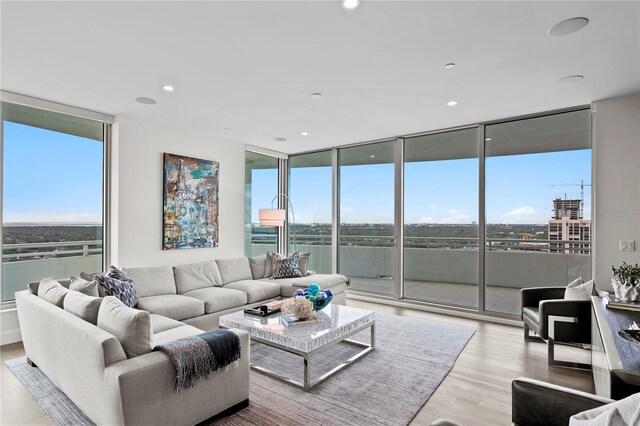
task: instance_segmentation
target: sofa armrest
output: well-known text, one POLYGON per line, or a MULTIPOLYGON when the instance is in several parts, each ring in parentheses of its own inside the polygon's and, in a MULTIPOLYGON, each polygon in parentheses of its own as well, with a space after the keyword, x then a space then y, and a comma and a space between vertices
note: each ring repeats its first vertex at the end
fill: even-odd
POLYGON ((240 337, 241 349, 241 359, 230 367, 210 373, 208 378, 198 380, 192 388, 178 392, 174 390, 176 374, 175 369, 168 356, 163 352, 155 351, 114 364, 107 368, 105 372, 108 384, 119 396, 120 407, 104 407, 122 414, 122 419, 114 419, 113 423, 124 424, 197 424, 208 418, 249 398, 250 350, 249 334, 245 331, 230 329, 240 337))
POLYGON ((512 382, 512 422, 520 426, 565 426, 569 424, 569 418, 577 413, 604 405, 613 401, 599 396, 527 378, 518 378, 512 382))
POLYGON ((539 334, 543 339, 547 339, 549 335, 549 316, 557 316, 577 318, 577 323, 556 323, 554 339, 559 342, 572 343, 589 343, 591 336, 591 300, 570 300, 558 299, 556 300, 544 300, 539 302, 539 334))
POLYGON ((521 289, 521 293, 522 307, 538 307, 540 301, 548 299, 564 299, 565 287, 534 287, 532 288, 525 288, 521 289))

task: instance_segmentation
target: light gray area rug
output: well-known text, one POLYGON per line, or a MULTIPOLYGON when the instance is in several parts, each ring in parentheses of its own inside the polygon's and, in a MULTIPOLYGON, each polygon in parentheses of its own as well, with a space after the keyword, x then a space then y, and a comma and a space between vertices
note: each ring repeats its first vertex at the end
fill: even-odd
MULTIPOLYGON (((403 425, 409 423, 446 376, 475 331, 470 328, 380 313, 376 313, 376 349, 333 377, 313 388, 308 392, 252 371, 250 405, 233 415, 218 419, 211 424, 228 426, 263 425, 319 426, 334 425, 403 425)), ((87 425, 92 423, 39 369, 28 367, 25 357, 5 362, 9 368, 42 407, 56 425, 87 425)), ((252 362, 301 381, 303 368, 302 358, 261 344, 253 343, 251 351, 252 362)), ((338 344, 319 354, 312 361, 312 376, 317 377, 350 357, 360 349, 348 344, 338 344)), ((355 340, 369 343, 369 330, 354 335, 355 340)))

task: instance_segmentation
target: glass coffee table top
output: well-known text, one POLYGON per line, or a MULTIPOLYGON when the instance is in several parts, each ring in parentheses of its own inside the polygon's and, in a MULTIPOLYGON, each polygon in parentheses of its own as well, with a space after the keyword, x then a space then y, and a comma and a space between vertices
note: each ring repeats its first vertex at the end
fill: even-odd
POLYGON ((308 353, 331 343, 355 330, 360 329, 375 320, 375 313, 370 311, 335 304, 331 304, 323 310, 318 312, 315 320, 300 322, 289 324, 282 317, 282 313, 274 314, 267 317, 262 317, 246 314, 242 311, 226 315, 220 317, 220 326, 227 328, 234 328, 247 331, 253 338, 304 353, 308 353))

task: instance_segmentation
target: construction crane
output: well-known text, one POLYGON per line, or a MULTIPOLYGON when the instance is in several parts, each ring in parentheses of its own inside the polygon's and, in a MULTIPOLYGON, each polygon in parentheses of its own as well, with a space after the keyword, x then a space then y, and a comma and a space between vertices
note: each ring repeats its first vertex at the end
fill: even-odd
MULTIPOLYGON (((579 184, 553 184, 547 185, 552 187, 569 186, 580 186, 581 193, 580 197, 581 203, 580 212, 580 216, 582 217, 584 202, 584 188, 587 186, 591 186, 591 184, 585 184, 583 179, 579 184)), ((566 199, 566 195, 565 193, 565 197, 566 199)))

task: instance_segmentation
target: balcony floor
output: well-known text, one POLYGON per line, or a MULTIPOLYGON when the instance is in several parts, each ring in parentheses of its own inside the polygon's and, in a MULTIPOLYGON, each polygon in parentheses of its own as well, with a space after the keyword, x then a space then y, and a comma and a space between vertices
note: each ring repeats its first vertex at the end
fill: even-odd
MULTIPOLYGON (((405 280, 405 298, 414 300, 425 301, 441 304, 469 307, 478 307, 478 290, 477 285, 434 282, 405 280)), ((519 316, 521 311, 520 288, 487 286, 485 294, 487 310, 519 316)), ((367 292, 388 295, 393 295, 393 280, 357 277, 351 276, 351 289, 367 292)))

